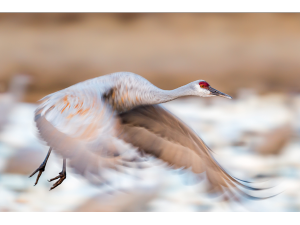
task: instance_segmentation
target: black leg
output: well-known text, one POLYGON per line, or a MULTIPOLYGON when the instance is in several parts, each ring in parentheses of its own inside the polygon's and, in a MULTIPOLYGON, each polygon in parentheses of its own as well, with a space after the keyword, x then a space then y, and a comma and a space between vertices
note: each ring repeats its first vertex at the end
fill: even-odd
POLYGON ((50 180, 48 181, 50 182, 59 178, 59 180, 55 183, 53 185, 50 189, 51 190, 55 188, 61 184, 66 178, 66 160, 64 157, 63 162, 63 168, 61 172, 60 171, 59 175, 54 178, 53 178, 50 180))
POLYGON ((35 183, 34 186, 37 184, 42 173, 44 172, 47 162, 52 150, 51 146, 48 152, 46 157, 41 165, 28 177, 31 177, 36 173, 39 171, 39 174, 38 175, 35 183))

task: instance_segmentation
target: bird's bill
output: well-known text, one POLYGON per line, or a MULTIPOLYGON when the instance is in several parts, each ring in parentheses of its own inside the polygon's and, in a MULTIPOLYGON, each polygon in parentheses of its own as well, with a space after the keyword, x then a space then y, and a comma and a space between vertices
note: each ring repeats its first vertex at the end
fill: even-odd
POLYGON ((222 97, 230 99, 232 99, 232 97, 215 89, 211 87, 209 87, 208 90, 210 91, 211 95, 222 97))

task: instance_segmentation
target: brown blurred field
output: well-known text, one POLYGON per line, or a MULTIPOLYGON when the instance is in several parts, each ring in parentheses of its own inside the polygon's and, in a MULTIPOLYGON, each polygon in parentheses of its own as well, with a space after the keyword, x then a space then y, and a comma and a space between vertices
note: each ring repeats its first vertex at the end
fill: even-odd
POLYGON ((300 14, 260 14, 256 13, 242 14, 233 14, 229 13, 221 14, 199 13, 192 14, 178 13, 156 14, 105 14, 79 14, 75 13, 61 14, 46 14, 0 14, 0 82, 4 83, 0 91, 5 91, 10 79, 14 74, 21 73, 30 75, 33 79, 25 97, 25 101, 34 102, 45 95, 84 80, 109 73, 120 71, 130 71, 142 75, 161 88, 170 89, 183 85, 196 79, 205 79, 215 87, 231 95, 235 95, 238 88, 254 88, 260 93, 277 91, 292 92, 300 91, 299 83, 300 79, 300 14))

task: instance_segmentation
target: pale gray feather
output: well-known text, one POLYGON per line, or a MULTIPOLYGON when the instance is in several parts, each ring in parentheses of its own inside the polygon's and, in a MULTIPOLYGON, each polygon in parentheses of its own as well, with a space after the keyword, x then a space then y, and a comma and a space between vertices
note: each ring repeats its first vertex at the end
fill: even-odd
POLYGON ((254 190, 259 190, 246 186, 225 172, 214 159, 209 149, 201 139, 189 128, 172 114, 156 104, 167 102, 182 96, 194 96, 209 97, 216 94, 227 98, 231 97, 210 87, 213 92, 206 88, 199 88, 199 80, 170 91, 160 89, 139 75, 127 72, 121 72, 88 80, 47 96, 41 100, 42 102, 36 111, 35 120, 42 139, 58 153, 69 160, 70 164, 77 172, 90 178, 89 174, 100 174, 104 169, 109 168, 118 170, 127 161, 140 161, 140 155, 137 149, 145 152, 165 161, 176 168, 190 168, 194 173, 199 174, 205 171, 210 183, 215 190, 222 192, 224 188, 235 187, 239 185, 254 190))

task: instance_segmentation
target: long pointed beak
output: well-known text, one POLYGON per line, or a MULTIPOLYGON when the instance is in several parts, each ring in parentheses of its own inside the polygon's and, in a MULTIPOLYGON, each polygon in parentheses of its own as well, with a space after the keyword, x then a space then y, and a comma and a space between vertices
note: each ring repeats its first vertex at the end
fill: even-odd
POLYGON ((208 88, 208 89, 211 93, 213 95, 226 98, 231 99, 232 99, 232 97, 215 89, 211 87, 208 88))

